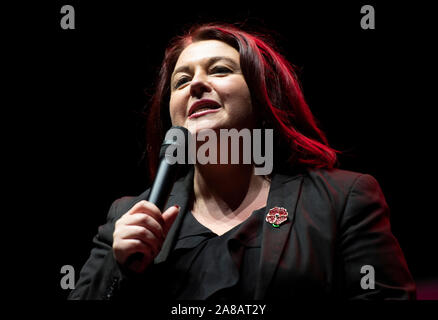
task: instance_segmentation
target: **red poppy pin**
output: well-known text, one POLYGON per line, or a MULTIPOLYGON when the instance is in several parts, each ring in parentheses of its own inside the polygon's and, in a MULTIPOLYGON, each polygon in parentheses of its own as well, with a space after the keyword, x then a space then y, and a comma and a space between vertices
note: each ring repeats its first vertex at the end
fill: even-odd
POLYGON ((288 216, 288 213, 286 209, 282 207, 275 207, 271 209, 270 208, 269 212, 266 217, 266 222, 270 223, 274 227, 279 227, 282 223, 286 221, 288 216))

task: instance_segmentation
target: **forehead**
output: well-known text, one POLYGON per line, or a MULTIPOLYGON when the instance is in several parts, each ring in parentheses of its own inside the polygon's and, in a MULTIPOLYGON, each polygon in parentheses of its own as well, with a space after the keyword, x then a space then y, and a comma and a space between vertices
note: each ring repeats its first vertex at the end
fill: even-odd
POLYGON ((229 45, 221 41, 215 40, 205 40, 203 41, 195 42, 186 47, 182 52, 179 57, 175 66, 175 68, 183 65, 194 64, 207 60, 212 57, 222 56, 230 58, 234 60, 238 65, 239 61, 239 52, 235 49, 229 45))

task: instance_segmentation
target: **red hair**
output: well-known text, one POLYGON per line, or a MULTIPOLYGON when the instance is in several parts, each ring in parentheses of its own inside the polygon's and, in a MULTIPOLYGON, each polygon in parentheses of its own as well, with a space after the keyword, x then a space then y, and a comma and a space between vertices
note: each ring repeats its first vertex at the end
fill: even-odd
POLYGON ((206 40, 221 40, 239 51, 241 69, 250 92, 252 103, 261 127, 274 129, 274 170, 298 165, 315 168, 332 168, 337 162, 337 152, 329 146, 326 136, 318 127, 316 121, 305 100, 293 66, 269 43, 266 36, 247 32, 232 25, 222 24, 204 24, 190 28, 184 35, 174 38, 165 52, 165 56, 158 77, 158 81, 147 111, 147 153, 150 177, 154 178, 157 168, 157 155, 162 141, 166 132, 171 126, 169 110, 170 90, 170 78, 178 58, 182 51, 191 43, 206 40))

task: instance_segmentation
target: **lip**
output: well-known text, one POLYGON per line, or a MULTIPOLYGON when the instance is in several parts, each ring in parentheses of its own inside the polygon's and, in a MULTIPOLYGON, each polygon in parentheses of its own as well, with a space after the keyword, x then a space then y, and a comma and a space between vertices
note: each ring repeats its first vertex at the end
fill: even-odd
POLYGON ((188 119, 197 118, 210 113, 214 113, 219 111, 221 109, 219 108, 217 109, 211 109, 199 112, 196 112, 192 114, 188 117, 188 119))
POLYGON ((188 117, 189 119, 198 117, 203 115, 206 114, 219 111, 222 106, 221 106, 217 101, 209 99, 202 99, 192 104, 188 112, 189 116, 188 117), (220 107, 216 109, 210 109, 196 113, 193 113, 193 111, 204 105, 213 105, 211 104, 216 105, 220 107))

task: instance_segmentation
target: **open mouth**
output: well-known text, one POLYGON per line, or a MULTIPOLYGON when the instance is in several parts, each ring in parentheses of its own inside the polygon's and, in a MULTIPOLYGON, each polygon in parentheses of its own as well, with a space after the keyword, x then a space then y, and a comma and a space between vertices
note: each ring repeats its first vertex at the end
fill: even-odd
POLYGON ((214 101, 210 100, 206 100, 202 101, 202 100, 198 102, 197 102, 190 108, 189 117, 190 118, 198 117, 202 115, 214 112, 217 112, 221 107, 219 104, 214 101))

